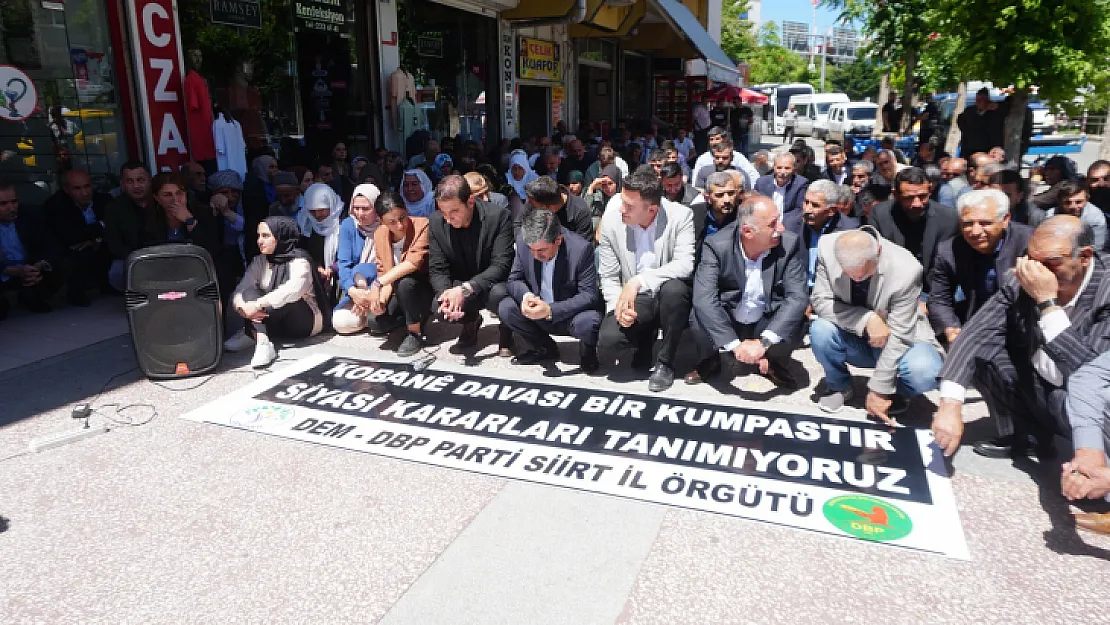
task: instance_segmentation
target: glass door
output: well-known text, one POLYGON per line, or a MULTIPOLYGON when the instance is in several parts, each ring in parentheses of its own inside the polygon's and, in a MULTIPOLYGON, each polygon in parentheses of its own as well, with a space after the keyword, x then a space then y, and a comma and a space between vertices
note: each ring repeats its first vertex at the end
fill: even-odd
POLYGON ((58 187, 60 173, 72 167, 90 172, 97 187, 108 191, 118 184, 118 169, 128 158, 114 55, 121 52, 112 49, 106 4, 98 0, 0 0, 0 175, 16 183, 23 204, 38 205, 58 187))

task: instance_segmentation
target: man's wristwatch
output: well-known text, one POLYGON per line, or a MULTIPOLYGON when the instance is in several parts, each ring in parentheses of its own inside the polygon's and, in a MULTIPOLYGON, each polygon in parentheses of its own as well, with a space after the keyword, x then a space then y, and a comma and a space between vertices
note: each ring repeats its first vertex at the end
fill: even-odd
POLYGON ((1055 298, 1048 299, 1035 305, 1038 313, 1043 313, 1047 310, 1051 308, 1059 306, 1058 302, 1055 298))
POLYGON ((184 220, 183 224, 187 227, 191 227, 195 225, 196 224, 196 220, 194 217, 190 216, 190 217, 185 220, 184 220))
POLYGON ((460 287, 465 297, 470 297, 474 292, 474 290, 469 283, 463 283, 460 287))
POLYGON ((774 344, 772 341, 765 337, 760 337, 760 343, 765 350, 770 349, 774 344))

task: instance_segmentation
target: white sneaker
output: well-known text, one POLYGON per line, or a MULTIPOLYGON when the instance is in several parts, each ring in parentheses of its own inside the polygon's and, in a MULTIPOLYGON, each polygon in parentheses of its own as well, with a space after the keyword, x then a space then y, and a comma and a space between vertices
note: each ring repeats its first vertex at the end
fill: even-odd
POLYGON ((271 341, 259 342, 255 349, 254 355, 250 363, 251 367, 257 369, 266 368, 277 359, 277 353, 275 347, 271 341))
POLYGON ((236 352, 243 351, 253 346, 255 343, 254 339, 246 335, 245 330, 239 330, 236 334, 229 338, 224 343, 224 350, 228 352, 236 352))

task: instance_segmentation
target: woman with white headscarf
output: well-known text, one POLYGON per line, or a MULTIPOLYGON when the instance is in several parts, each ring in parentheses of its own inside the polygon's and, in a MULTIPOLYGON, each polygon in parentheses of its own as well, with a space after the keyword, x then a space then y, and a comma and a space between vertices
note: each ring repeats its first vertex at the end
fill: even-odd
POLYGON ((422 169, 411 169, 404 172, 401 187, 402 197, 410 215, 417 217, 430 217, 436 208, 433 183, 422 169))
POLYGON ((308 252, 316 263, 320 277, 325 283, 329 283, 336 274, 336 268, 343 203, 341 199, 330 186, 322 183, 315 183, 309 187, 304 196, 304 209, 298 212, 295 219, 302 232, 300 247, 308 252))
POLYGON ((350 216, 341 223, 337 261, 338 279, 342 297, 333 313, 332 326, 338 334, 352 334, 367 327, 367 314, 370 308, 369 284, 377 278, 376 256, 374 242, 374 235, 380 225, 380 220, 373 207, 381 192, 373 184, 363 183, 353 190, 350 206, 350 216))
POLYGON ((509 199, 510 216, 514 223, 519 223, 528 208, 527 200, 526 185, 539 177, 529 164, 527 154, 522 150, 515 150, 511 153, 509 170, 506 177, 513 191, 509 199))

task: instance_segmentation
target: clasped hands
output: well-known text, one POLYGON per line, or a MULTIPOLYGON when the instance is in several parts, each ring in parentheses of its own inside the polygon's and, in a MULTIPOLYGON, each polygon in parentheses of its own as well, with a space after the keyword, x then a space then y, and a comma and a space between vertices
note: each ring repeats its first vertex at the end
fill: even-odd
POLYGON ((545 320, 549 319, 552 313, 550 305, 540 297, 528 292, 521 301, 521 312, 527 318, 534 321, 545 320))

